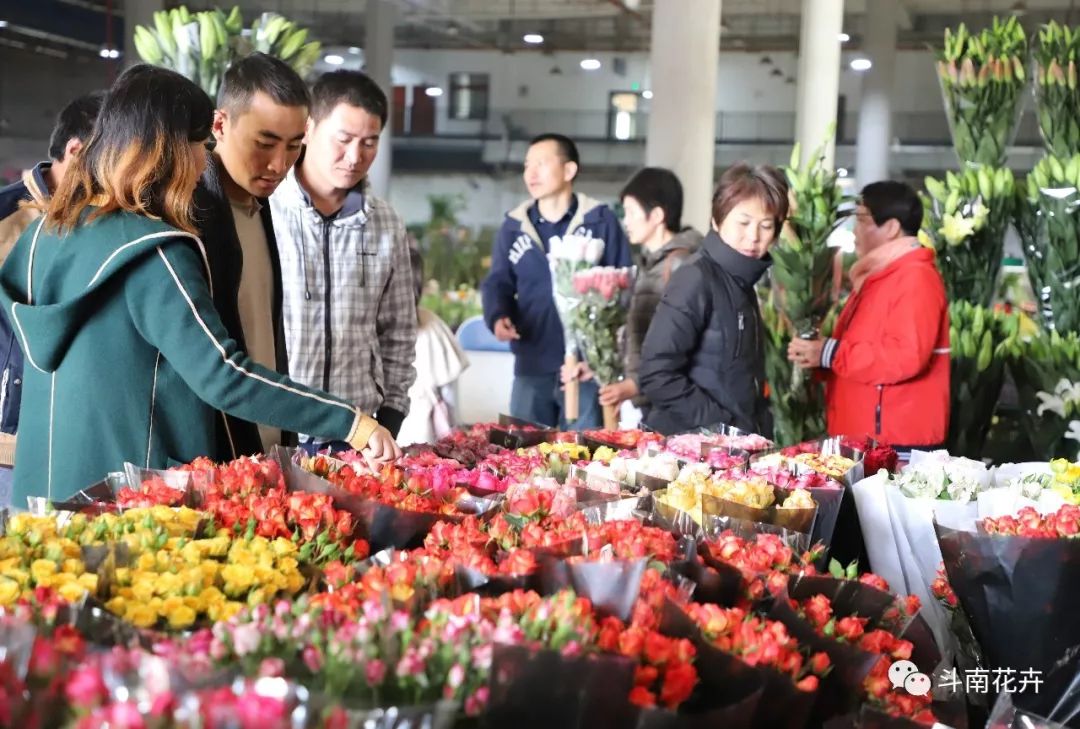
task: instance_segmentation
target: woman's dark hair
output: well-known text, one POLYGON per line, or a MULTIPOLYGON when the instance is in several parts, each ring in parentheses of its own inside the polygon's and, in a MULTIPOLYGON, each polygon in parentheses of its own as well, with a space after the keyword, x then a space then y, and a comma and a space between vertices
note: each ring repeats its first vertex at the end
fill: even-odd
POLYGON ((712 204, 712 221, 719 226, 735 206, 748 199, 757 198, 774 218, 777 234, 787 217, 789 209, 788 186, 785 176, 776 168, 769 165, 751 166, 743 161, 727 169, 721 177, 714 194, 712 204))
POLYGON ((895 218, 906 236, 916 236, 922 225, 924 213, 923 205, 914 189, 900 181, 879 181, 863 187, 860 197, 861 204, 868 209, 876 225, 881 226, 895 218))
POLYGON ((317 123, 323 119, 342 103, 360 108, 381 120, 381 128, 385 128, 388 117, 388 103, 386 94, 373 79, 360 71, 348 70, 339 70, 326 73, 319 77, 312 89, 311 117, 317 123))
POLYGON ((85 144, 91 133, 105 96, 105 91, 96 91, 79 96, 62 109, 58 115, 50 137, 48 154, 50 158, 59 162, 63 162, 68 141, 74 138, 85 144))
POLYGON ((233 63, 225 73, 218 95, 218 107, 235 116, 240 116, 247 112, 256 93, 266 94, 275 104, 287 107, 311 107, 311 98, 306 84, 293 68, 280 59, 263 53, 253 53, 233 63))
POLYGON ((664 213, 664 219, 667 230, 677 233, 681 231, 681 217, 683 205, 683 189, 678 177, 669 169, 654 167, 646 167, 637 172, 626 184, 618 196, 620 200, 629 197, 634 198, 647 215, 654 209, 659 207, 664 213))
POLYGON ((418 307, 422 297, 425 281, 423 256, 416 244, 409 246, 410 261, 414 287, 415 301, 418 307))
POLYGON ((202 168, 200 153, 192 151, 191 142, 205 142, 210 136, 213 108, 211 100, 197 85, 179 74, 163 68, 142 64, 131 67, 123 73, 108 92, 89 140, 64 177, 47 208, 45 223, 55 230, 74 229, 87 207, 95 206, 85 222, 118 210, 122 210, 161 220, 187 232, 196 232, 191 218, 192 195, 202 168))

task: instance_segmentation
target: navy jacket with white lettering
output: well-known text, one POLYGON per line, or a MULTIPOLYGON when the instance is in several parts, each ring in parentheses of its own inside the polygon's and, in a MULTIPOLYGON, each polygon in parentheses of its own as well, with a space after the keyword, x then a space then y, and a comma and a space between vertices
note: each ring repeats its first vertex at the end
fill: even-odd
MULTIPOLYGON (((554 300, 552 280, 547 256, 548 242, 542 240, 526 214, 534 202, 530 200, 508 212, 493 247, 491 270, 482 287, 484 319, 490 329, 497 320, 508 315, 517 329, 521 339, 510 343, 515 356, 515 375, 542 375, 556 373, 563 362, 565 350, 563 331, 554 300)), ((590 235, 606 242, 598 266, 626 267, 632 264, 629 243, 619 221, 608 206, 578 193, 578 208, 567 229, 568 234, 590 235)))

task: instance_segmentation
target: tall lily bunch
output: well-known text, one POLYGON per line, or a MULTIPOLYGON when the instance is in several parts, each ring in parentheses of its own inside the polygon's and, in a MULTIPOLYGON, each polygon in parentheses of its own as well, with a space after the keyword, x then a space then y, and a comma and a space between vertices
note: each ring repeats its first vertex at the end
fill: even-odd
POLYGON ((954 147, 961 162, 967 165, 986 165, 997 167, 1004 164, 1008 146, 1013 140, 1022 106, 1022 93, 1026 85, 1027 40, 1023 29, 1015 16, 1003 22, 995 18, 991 27, 973 35, 962 23, 956 32, 946 29, 943 49, 938 53, 937 71, 952 132, 954 147))

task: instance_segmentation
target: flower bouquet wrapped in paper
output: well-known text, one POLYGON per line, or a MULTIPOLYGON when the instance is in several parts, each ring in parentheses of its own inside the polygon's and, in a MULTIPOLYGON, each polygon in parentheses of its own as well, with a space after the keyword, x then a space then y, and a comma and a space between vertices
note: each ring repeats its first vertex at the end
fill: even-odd
MULTIPOLYGON (((578 344, 599 385, 613 384, 623 377, 623 362, 619 345, 619 332, 626 322, 628 307, 626 299, 631 289, 632 270, 628 268, 595 267, 573 274, 573 287, 580 299, 573 316, 573 329, 578 344)), ((604 427, 608 430, 616 430, 618 426, 617 409, 613 406, 604 406, 604 427)))
MULTIPOLYGON (((579 355, 574 328, 575 312, 580 302, 580 294, 576 291, 574 279, 577 273, 595 266, 601 259, 604 249, 604 240, 581 235, 570 234, 550 239, 548 257, 551 273, 556 306, 564 332, 566 364, 577 365, 579 355)), ((565 384, 564 414, 568 421, 576 420, 579 412, 578 385, 576 381, 565 384)))

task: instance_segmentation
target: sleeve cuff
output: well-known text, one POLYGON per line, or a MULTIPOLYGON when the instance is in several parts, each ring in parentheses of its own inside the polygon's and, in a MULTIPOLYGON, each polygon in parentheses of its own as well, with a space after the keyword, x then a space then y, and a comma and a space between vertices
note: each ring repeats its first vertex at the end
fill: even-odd
POLYGON ((826 369, 831 369, 832 365, 834 359, 840 343, 838 339, 832 338, 826 339, 822 350, 820 366, 826 369))
POLYGON ((371 435, 375 431, 379 424, 375 419, 358 413, 355 420, 352 428, 346 440, 353 449, 359 451, 366 447, 371 435))
POLYGON ((376 421, 390 432, 392 436, 396 439, 405 418, 405 413, 388 406, 383 406, 376 414, 376 421))

